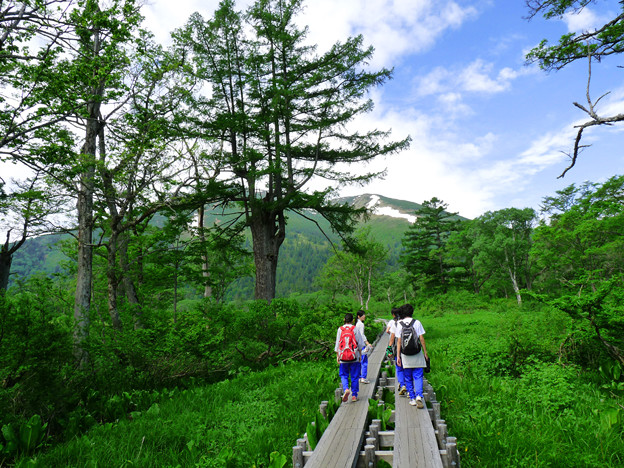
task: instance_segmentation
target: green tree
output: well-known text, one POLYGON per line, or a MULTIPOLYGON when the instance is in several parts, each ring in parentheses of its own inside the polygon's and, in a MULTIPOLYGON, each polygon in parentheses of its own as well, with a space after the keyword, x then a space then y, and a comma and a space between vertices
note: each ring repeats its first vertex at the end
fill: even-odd
POLYGON ((59 214, 65 207, 65 198, 53 193, 48 193, 47 186, 38 173, 22 181, 15 181, 11 192, 0 197, 0 230, 6 232, 6 240, 0 247, 0 291, 7 291, 13 257, 16 252, 23 246, 27 239, 40 235, 58 231, 63 225, 55 225, 53 216, 59 214), (18 232, 16 236, 12 236, 14 231, 18 232))
POLYGON ((416 211, 416 221, 409 227, 404 236, 402 243, 404 249, 401 255, 401 262, 415 286, 420 282, 427 288, 444 293, 448 292, 450 264, 445 256, 444 250, 451 233, 458 230, 459 220, 456 213, 447 212, 448 205, 435 197, 430 200, 424 201, 421 208, 416 211))
MULTIPOLYGON (((543 70, 559 70, 572 63, 579 60, 588 60, 588 78, 586 96, 586 105, 574 101, 574 105, 589 116, 588 120, 576 126, 578 130, 572 154, 570 154, 571 162, 559 177, 563 177, 575 164, 580 151, 586 146, 580 145, 584 130, 592 126, 609 125, 624 121, 624 112, 610 115, 600 115, 597 107, 600 101, 608 92, 603 94, 597 99, 591 99, 590 94, 590 86, 592 75, 592 61, 601 62, 611 55, 618 54, 624 51, 624 4, 620 2, 610 2, 618 13, 614 18, 610 18, 601 26, 591 31, 584 31, 578 34, 574 32, 562 35, 557 44, 552 45, 545 39, 527 54, 526 59, 529 63, 537 62, 543 70)), ((587 7, 596 2, 596 0, 528 0, 527 4, 531 18, 539 14, 543 15, 546 19, 559 18, 566 14, 577 14, 587 7)))
POLYGON ((545 197, 541 210, 550 216, 535 229, 532 255, 542 272, 540 278, 542 290, 551 294, 566 293, 581 293, 586 287, 596 291, 599 284, 618 274, 624 273, 624 240, 622 236, 624 229, 624 176, 614 176, 602 184, 586 183, 578 187, 572 185, 558 192, 556 197, 545 197))
POLYGON ((366 93, 391 77, 390 70, 368 71, 364 64, 372 57, 373 49, 364 47, 361 35, 336 44, 327 52, 317 55, 313 46, 305 45, 306 30, 296 27, 296 20, 302 9, 302 0, 257 0, 244 15, 236 11, 233 0, 224 0, 211 20, 206 21, 198 14, 192 15, 185 29, 177 33, 179 47, 192 49, 195 77, 211 86, 211 96, 193 106, 200 111, 197 127, 205 137, 223 141, 227 162, 226 168, 232 192, 230 200, 239 204, 246 224, 251 229, 256 273, 255 298, 270 300, 275 296, 276 278, 279 250, 286 236, 286 212, 291 211, 304 214, 310 208, 328 219, 333 229, 347 235, 354 229, 356 218, 363 211, 331 202, 332 188, 311 193, 305 190, 313 178, 321 178, 335 184, 364 183, 378 174, 352 175, 336 165, 362 163, 380 155, 392 154, 407 147, 408 140, 388 141, 389 132, 375 130, 360 132, 349 126, 356 117, 373 109, 366 93))
POLYGON ((319 282, 323 288, 330 291, 334 294, 338 292, 345 293, 352 292, 363 309, 368 310, 369 303, 372 296, 374 283, 379 280, 381 272, 385 269, 388 256, 388 249, 372 237, 368 227, 358 232, 356 236, 356 246, 350 250, 345 249, 338 251, 331 257, 323 268, 319 277, 319 282))
POLYGON ((536 212, 531 208, 520 209, 514 208, 508 208, 492 212, 488 212, 476 219, 476 226, 478 233, 472 247, 478 252, 475 261, 480 264, 480 268, 496 270, 507 278, 513 288, 518 304, 523 303, 520 290, 524 288, 530 291, 535 273, 535 267, 529 254, 531 249, 533 228, 536 221, 536 212))
POLYGON ((470 289, 476 294, 480 294, 483 286, 492 276, 492 269, 483 267, 477 260, 478 252, 474 245, 479 234, 478 220, 468 220, 461 222, 458 226, 458 230, 451 233, 445 247, 445 256, 450 267, 450 275, 454 282, 460 285, 465 285, 465 283, 469 283, 468 289, 470 289))

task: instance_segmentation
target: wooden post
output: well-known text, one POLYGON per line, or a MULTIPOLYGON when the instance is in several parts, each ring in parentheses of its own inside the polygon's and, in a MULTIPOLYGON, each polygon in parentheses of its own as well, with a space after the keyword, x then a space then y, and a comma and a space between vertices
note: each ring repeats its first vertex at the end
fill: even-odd
POLYGON ((441 414, 440 403, 436 401, 432 401, 431 404, 433 409, 434 415, 434 420, 441 419, 441 414))
POLYGON ((366 445, 365 448, 365 464, 366 468, 376 468, 377 464, 376 462, 375 447, 372 445, 366 445))
POLYGON ((379 440, 372 437, 368 437, 370 438, 366 438, 366 445, 372 445, 376 448, 374 449, 377 450, 379 449, 379 440))
POLYGON ((327 418, 327 411, 328 401, 322 401, 320 405, 319 410, 321 414, 324 418, 327 418))
POLYGON ((450 466, 450 464, 448 454, 446 449, 440 451, 439 450, 443 468, 449 468, 450 466))
POLYGON ((301 439, 297 439, 297 446, 302 448, 303 451, 306 451, 307 447, 307 440, 304 438, 299 438, 301 439))
POLYGON ((296 446, 294 447, 293 448, 293 457, 292 455, 293 468, 303 468, 304 464, 303 451, 304 451, 302 447, 300 446, 296 446))
POLYGON ((444 449, 446 447, 447 431, 447 427, 445 423, 443 422, 439 422, 436 435, 438 446, 440 449, 444 449))
POLYGON ((342 391, 340 387, 335 390, 335 402, 339 404, 342 400, 342 391))
MULTIPOLYGON (((379 433, 381 429, 381 421, 379 420, 373 420, 369 428, 370 436, 370 437, 375 439, 375 440, 379 441, 379 433)), ((379 446, 377 441, 377 447, 379 446)))
POLYGON ((446 448, 450 462, 450 466, 456 467, 460 467, 459 452, 457 446, 457 439, 454 437, 447 437, 446 448))

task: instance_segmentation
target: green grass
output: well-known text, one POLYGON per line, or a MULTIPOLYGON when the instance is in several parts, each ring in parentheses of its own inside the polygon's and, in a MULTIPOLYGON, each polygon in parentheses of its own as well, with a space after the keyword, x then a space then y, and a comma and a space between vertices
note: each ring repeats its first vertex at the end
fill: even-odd
POLYGON ((624 465, 624 440, 622 434, 622 398, 601 391, 587 372, 575 365, 565 364, 557 359, 557 351, 570 324, 567 318, 552 312, 530 309, 520 311, 510 305, 507 311, 503 306, 496 310, 481 310, 468 314, 421 318, 427 332, 427 341, 432 363, 432 372, 429 379, 442 405, 442 416, 448 423, 450 435, 457 437, 463 467, 536 467, 559 466, 582 467, 620 467, 624 465), (604 417, 618 413, 620 422, 604 417))
POLYGON ((321 401, 332 399, 338 375, 335 367, 325 363, 295 363, 272 368, 264 372, 244 374, 232 380, 204 387, 177 392, 170 400, 160 402, 141 414, 133 414, 132 419, 97 427, 82 436, 39 455, 33 461, 21 460, 21 465, 80 467, 174 467, 178 466, 219 467, 230 466, 235 467, 268 466, 270 452, 277 451, 290 458, 292 447, 305 431, 306 425, 313 419, 321 401))
MULTIPOLYGON (((572 325, 567 316, 529 305, 519 309, 510 302, 495 302, 488 307, 460 307, 452 314, 445 304, 443 313, 427 309, 427 315, 417 314, 427 332, 427 347, 432 359, 432 372, 427 376, 435 390, 451 435, 457 437, 463 467, 624 467, 623 398, 602 390, 596 373, 559 359, 559 350, 572 325)), ((322 363, 294 363, 255 373, 244 373, 231 380, 204 387, 180 391, 146 411, 114 424, 96 427, 83 436, 39 454, 30 464, 36 466, 161 467, 268 467, 270 452, 278 451, 290 459, 291 448, 317 412, 320 401, 331 399, 339 380, 332 357, 322 363)), ((26 465, 30 460, 24 459, 17 464, 26 465)))

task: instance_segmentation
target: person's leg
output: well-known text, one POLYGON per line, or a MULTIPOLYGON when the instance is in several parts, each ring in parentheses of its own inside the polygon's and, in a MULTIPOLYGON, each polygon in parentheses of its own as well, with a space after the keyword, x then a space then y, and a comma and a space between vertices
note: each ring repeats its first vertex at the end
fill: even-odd
POLYGON ((404 387, 405 387, 405 384, 404 371, 402 367, 398 365, 398 362, 396 365, 396 376, 399 384, 399 388, 404 387))
POLYGON ((424 369, 422 368, 415 368, 413 374, 413 381, 414 385, 415 395, 420 397, 423 398, 423 383, 424 369))
POLYGON ((410 400, 415 399, 416 397, 414 387, 413 378, 414 368, 403 368, 403 372, 405 384, 410 400))
POLYGON ((349 390, 349 380, 348 382, 349 374, 349 364, 347 363, 340 363, 339 366, 339 374, 342 386, 343 394, 343 401, 344 399, 345 393, 348 397, 347 391, 349 390))
POLYGON ((361 366, 359 362, 351 363, 351 390, 353 397, 357 397, 359 393, 359 388, 360 368, 361 366))
POLYGON ((368 354, 364 354, 363 356, 362 354, 361 369, 361 373, 360 378, 365 380, 367 378, 368 358, 368 354))

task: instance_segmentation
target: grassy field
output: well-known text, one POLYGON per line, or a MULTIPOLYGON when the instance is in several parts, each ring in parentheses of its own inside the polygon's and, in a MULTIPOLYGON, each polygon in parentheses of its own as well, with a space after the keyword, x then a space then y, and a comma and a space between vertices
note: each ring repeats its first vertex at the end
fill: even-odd
MULTIPOLYGON (((519 309, 511 303, 503 302, 483 308, 472 307, 464 311, 438 312, 423 308, 419 316, 426 330, 427 345, 432 361, 432 371, 428 377, 436 392, 451 435, 458 438, 463 467, 624 467, 624 442, 622 434, 622 397, 605 390, 596 372, 589 372, 561 359, 561 345, 572 325, 566 316, 529 306, 519 309)), ((320 401, 331 399, 338 380, 335 364, 331 358, 324 362, 287 364, 256 373, 242 373, 231 380, 208 386, 174 392, 148 410, 113 424, 95 427, 86 434, 30 459, 17 461, 20 466, 167 467, 269 467, 271 452, 281 452, 289 464, 291 449, 317 411, 320 401)))
POLYGON ((442 415, 448 421, 450 434, 457 437, 463 467, 559 467, 624 467, 624 440, 622 430, 622 397, 601 388, 598 376, 559 359, 560 347, 571 326, 566 316, 529 307, 519 310, 513 305, 504 305, 498 308, 440 317, 423 317, 432 361, 430 380, 442 405, 442 415))

